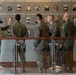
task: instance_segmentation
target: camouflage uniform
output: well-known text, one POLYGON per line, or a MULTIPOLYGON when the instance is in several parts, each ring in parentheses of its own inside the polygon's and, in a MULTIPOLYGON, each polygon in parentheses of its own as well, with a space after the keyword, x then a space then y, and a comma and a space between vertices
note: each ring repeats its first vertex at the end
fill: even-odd
POLYGON ((76 35, 76 21, 75 23, 73 22, 75 26, 75 37, 76 35))
MULTIPOLYGON (((50 56, 49 44, 48 40, 35 40, 34 45, 34 46, 36 49, 36 53, 37 57, 36 55, 36 61, 38 66, 38 70, 41 72, 43 72, 43 68, 45 70, 49 68, 50 56)), ((36 26, 35 35, 37 37, 49 37, 49 28, 46 23, 42 22, 36 26)))
MULTIPOLYGON (((15 23, 15 24, 13 25, 12 30, 13 31, 13 36, 15 36, 15 37, 27 37, 28 35, 27 29, 25 25, 21 23, 20 21, 15 23)), ((22 67, 24 69, 25 66, 25 52, 26 52, 26 44, 25 44, 25 40, 23 40, 24 41, 23 43, 20 43, 19 40, 16 40, 17 43, 17 51, 18 51, 21 60, 22 67)), ((14 50, 14 51, 16 51, 14 50)), ((15 49, 15 48, 14 48, 15 49)))
MULTIPOLYGON (((68 66, 68 71, 71 72, 73 72, 72 68, 73 66, 73 49, 74 43, 74 39, 65 39, 61 41, 61 42, 63 46, 64 54, 64 63, 66 66, 66 70, 67 72, 67 68, 68 66)), ((61 37, 74 37, 75 35, 75 25, 70 21, 66 21, 68 22, 64 22, 64 23, 61 27, 61 37)))
MULTIPOLYGON (((49 43, 50 47, 49 45, 50 48, 51 58, 52 63, 50 64, 53 64, 53 62, 57 64, 58 65, 60 65, 61 62, 60 61, 62 60, 58 61, 59 57, 58 55, 59 51, 59 40, 54 40, 55 44, 55 47, 53 44, 53 40, 50 40, 50 45, 49 43), (54 60, 55 58, 55 62, 54 60), (53 48, 54 47, 56 48, 53 48), (54 49, 55 49, 55 50, 54 51, 54 49)), ((60 35, 60 28, 58 24, 54 22, 53 24, 48 24, 49 28, 49 31, 50 37, 59 37, 60 35)))

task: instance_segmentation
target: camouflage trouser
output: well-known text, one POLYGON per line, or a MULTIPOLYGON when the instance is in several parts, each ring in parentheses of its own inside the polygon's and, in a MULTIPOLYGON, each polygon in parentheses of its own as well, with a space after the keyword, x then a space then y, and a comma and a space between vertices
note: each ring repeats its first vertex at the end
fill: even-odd
POLYGON ((69 47, 69 49, 65 49, 64 54, 64 63, 66 66, 66 71, 68 66, 69 68, 68 67, 69 71, 74 71, 72 70, 73 64, 73 47, 69 47))
POLYGON ((56 45, 55 48, 55 59, 56 65, 62 66, 63 62, 63 49, 62 48, 58 48, 60 47, 56 45))
POLYGON ((51 55, 50 57, 50 52, 40 52, 39 54, 35 54, 37 55, 36 58, 37 63, 38 67, 38 70, 48 69, 50 67, 51 59, 50 61, 51 55))
MULTIPOLYGON (((17 50, 17 57, 19 54, 20 57, 21 63, 23 70, 25 67, 25 52, 22 50, 21 52, 19 48, 21 47, 16 46, 16 43, 13 50, 13 62, 15 62, 15 49, 18 49, 17 50), (18 48, 16 48, 16 47, 17 47, 18 48)), ((17 59, 18 61, 18 58, 17 59)), ((14 66, 14 63, 13 64, 14 66)))
POLYGON ((21 60, 21 64, 24 69, 25 65, 25 52, 19 52, 19 55, 21 60))

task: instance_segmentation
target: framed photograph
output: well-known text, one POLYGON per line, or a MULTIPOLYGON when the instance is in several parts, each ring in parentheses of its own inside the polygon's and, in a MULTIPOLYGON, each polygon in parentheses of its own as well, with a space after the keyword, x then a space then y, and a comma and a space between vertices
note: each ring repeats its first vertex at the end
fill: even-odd
POLYGON ((59 10, 59 6, 58 5, 54 5, 54 11, 58 11, 59 10))
POLYGON ((45 22, 47 22, 47 16, 45 16, 44 19, 45 22))
POLYGON ((7 9, 8 11, 12 11, 12 5, 8 5, 7 9))
POLYGON ((73 21, 76 25, 76 17, 73 17, 73 21))
POLYGON ((13 23, 13 18, 12 17, 8 17, 7 20, 7 22, 9 25, 13 23))
POLYGON ((32 26, 28 27, 27 25, 28 33, 29 38, 30 37, 34 37, 35 35, 35 27, 30 27, 32 26))
POLYGON ((26 6, 26 11, 31 11, 31 6, 29 5, 26 6))
POLYGON ((2 17, 0 17, 0 24, 4 23, 3 22, 2 17))
POLYGON ((54 21, 58 23, 59 21, 59 17, 55 17, 54 21))
POLYGON ((73 11, 76 11, 76 5, 73 5, 73 11))
POLYGON ((36 11, 40 11, 40 5, 36 5, 35 8, 36 11))
POLYGON ((3 6, 1 4, 0 6, 0 11, 2 11, 3 10, 3 6))
POLYGON ((28 30, 28 38, 31 34, 31 30, 28 30))
POLYGON ((27 17, 26 20, 26 24, 31 24, 31 17, 27 17))
POLYGON ((46 5, 45 3, 45 11, 49 11, 49 5, 46 5))
POLYGON ((68 11, 68 5, 63 5, 63 11, 68 11))
POLYGON ((17 5, 17 11, 22 11, 22 6, 21 5, 17 5))

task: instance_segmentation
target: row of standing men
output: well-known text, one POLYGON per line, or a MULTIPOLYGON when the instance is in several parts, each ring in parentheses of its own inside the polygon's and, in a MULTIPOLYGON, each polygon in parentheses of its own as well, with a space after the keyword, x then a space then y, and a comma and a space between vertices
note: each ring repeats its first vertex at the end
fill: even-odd
MULTIPOLYGON (((67 39, 63 40, 65 39, 61 40, 63 39, 59 40, 49 40, 51 41, 45 40, 35 40, 34 46, 33 49, 36 50, 36 55, 37 53, 36 59, 38 67, 39 72, 44 73, 42 72, 47 72, 47 70, 49 67, 50 66, 53 71, 54 69, 57 73, 56 67, 57 65, 60 67, 57 67, 58 68, 62 69, 60 70, 59 71, 60 72, 73 72, 73 53, 74 39, 71 40, 67 39), (54 65, 55 63, 55 67, 54 65), (56 44, 53 44, 54 43, 56 44)), ((75 35, 76 28, 75 27, 74 22, 73 24, 70 20, 70 14, 68 13, 64 13, 63 17, 63 21, 64 21, 62 25, 58 24, 60 23, 54 22, 54 15, 48 15, 47 18, 47 23, 44 23, 42 20, 43 18, 41 14, 37 14, 36 16, 36 20, 38 24, 36 27, 35 33, 36 37, 74 37, 75 35)))
MULTIPOLYGON (((52 40, 48 39, 50 40, 35 40, 33 47, 33 50, 37 51, 36 52, 36 60, 38 67, 38 71, 41 73, 45 72, 46 74, 47 72, 47 71, 51 66, 51 70, 56 70, 56 66, 58 65, 61 70, 57 71, 60 72, 73 72, 73 53, 74 39, 68 40, 70 39, 52 40)), ((58 24, 60 23, 54 22, 54 15, 49 15, 47 16, 47 20, 46 24, 44 21, 43 23, 43 18, 41 14, 37 14, 36 16, 36 20, 37 24, 35 28, 35 37, 74 37, 75 35, 76 28, 75 27, 74 23, 71 22, 70 18, 70 14, 68 13, 64 13, 63 17, 63 21, 64 21, 62 25, 58 24)), ((15 19, 18 21, 13 25, 8 28, 12 27, 11 28, 11 30, 12 36, 19 37, 28 37, 28 31, 26 25, 25 25, 20 21, 21 17, 20 13, 19 15, 18 13, 15 17, 15 19)), ((18 44, 17 46, 17 50, 21 60, 22 68, 22 72, 25 72, 25 57, 26 47, 25 40, 16 40, 17 44, 18 44)), ((3 29, 2 27, 1 29, 3 29)), ((15 47, 14 48, 15 50, 15 47)))

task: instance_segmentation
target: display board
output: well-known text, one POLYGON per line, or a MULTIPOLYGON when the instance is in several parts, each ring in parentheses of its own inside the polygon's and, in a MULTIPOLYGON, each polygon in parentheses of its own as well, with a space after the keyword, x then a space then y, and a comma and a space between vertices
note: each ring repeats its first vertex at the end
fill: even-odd
MULTIPOLYGON (((15 15, 19 13, 20 14, 22 18, 21 19, 22 22, 27 26, 28 32, 29 37, 33 37, 35 32, 36 20, 36 14, 40 13, 41 15, 42 13, 45 22, 46 22, 46 18, 49 14, 53 14, 55 16, 55 20, 60 21, 58 22, 62 22, 62 16, 64 12, 70 12, 72 16, 71 15, 71 20, 75 22, 76 22, 76 0, 0 0, 0 26, 3 26, 8 24, 8 22, 11 22, 13 25, 15 22, 15 15)), ((2 46, 1 53, 1 59, 3 60, 0 60, 1 61, 6 61, 4 62, 8 61, 7 62, 11 60, 12 62, 12 47, 8 45, 13 41, 2 40, 2 44, 1 48, 2 46), (6 49, 7 47, 8 49, 6 49), (7 51, 5 50, 9 50, 7 51), (9 51, 9 53, 7 52, 9 51)), ((33 46, 34 40, 26 40, 26 55, 25 53, 26 57, 26 61, 36 61, 35 58, 36 54, 35 56, 35 51, 32 50, 33 46), (30 44, 30 48, 29 46, 30 44)), ((76 47, 75 49, 74 47, 74 60, 76 60, 76 56, 75 56, 76 54, 76 50, 75 52, 76 47)))
MULTIPOLYGON (((40 14, 39 13, 43 15, 43 19, 46 23, 46 19, 48 15, 53 14, 55 17, 55 21, 59 21, 60 23, 64 22, 62 20, 62 14, 65 12, 70 12, 72 16, 71 15, 71 20, 74 22, 76 22, 75 19, 76 21, 76 15, 75 17, 76 9, 76 3, 71 1, 72 0, 66 1, 68 0, 63 1, 63 0, 62 1, 58 0, 54 1, 56 0, 52 0, 44 1, 46 0, 42 1, 44 0, 40 1, 36 1, 28 0, 30 1, 26 0, 26 1, 24 0, 20 1, 21 0, 17 1, 12 0, 14 1, 9 0, 5 2, 0 2, 0 24, 1 26, 8 25, 8 23, 14 24, 15 22, 15 16, 16 14, 20 14, 21 16, 21 20, 26 26, 30 26, 29 30, 30 28, 31 29, 35 27, 36 25, 36 14, 40 14)), ((33 36, 33 33, 31 33, 30 36, 33 36)), ((30 29, 29 31, 30 34, 30 29)))

